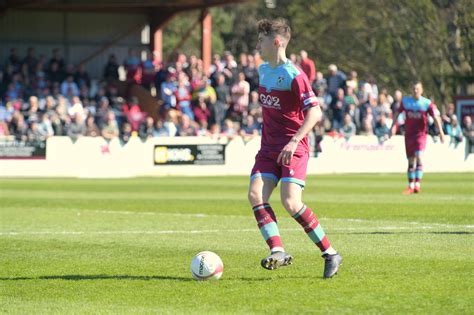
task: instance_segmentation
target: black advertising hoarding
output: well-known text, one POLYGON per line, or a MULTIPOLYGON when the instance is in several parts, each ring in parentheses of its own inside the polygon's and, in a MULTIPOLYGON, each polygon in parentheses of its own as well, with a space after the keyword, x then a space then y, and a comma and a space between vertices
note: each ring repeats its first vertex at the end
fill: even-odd
POLYGON ((154 165, 221 165, 225 164, 225 145, 219 144, 192 144, 188 145, 155 145, 154 150, 154 165))
POLYGON ((46 141, 29 142, 13 140, 0 139, 0 159, 46 159, 46 141))

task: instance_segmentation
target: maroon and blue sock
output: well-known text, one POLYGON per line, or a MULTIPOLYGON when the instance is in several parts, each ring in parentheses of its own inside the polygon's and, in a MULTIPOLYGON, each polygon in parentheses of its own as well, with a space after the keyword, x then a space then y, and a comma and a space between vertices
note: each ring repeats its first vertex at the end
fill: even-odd
POLYGON ((269 247, 271 252, 285 251, 284 249, 279 232, 276 217, 269 203, 263 203, 253 207, 254 214, 258 224, 258 226, 263 237, 269 247))

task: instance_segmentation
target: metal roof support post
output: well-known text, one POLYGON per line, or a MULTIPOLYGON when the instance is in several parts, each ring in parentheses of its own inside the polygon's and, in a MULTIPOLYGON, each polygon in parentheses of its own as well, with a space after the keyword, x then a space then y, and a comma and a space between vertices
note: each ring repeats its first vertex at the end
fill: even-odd
POLYGON ((205 75, 209 75, 209 69, 211 64, 212 44, 212 17, 208 9, 203 9, 201 13, 201 28, 202 32, 201 39, 201 56, 203 63, 203 67, 205 75))

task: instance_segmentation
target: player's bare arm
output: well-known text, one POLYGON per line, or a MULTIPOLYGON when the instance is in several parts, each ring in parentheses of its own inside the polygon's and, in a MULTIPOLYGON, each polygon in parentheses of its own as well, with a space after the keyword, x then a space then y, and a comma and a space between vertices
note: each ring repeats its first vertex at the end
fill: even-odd
POLYGON ((291 139, 285 147, 283 148, 278 157, 277 162, 285 165, 289 165, 297 148, 298 144, 312 129, 322 118, 322 114, 320 106, 315 106, 310 108, 306 111, 306 115, 302 125, 297 132, 291 139))
POLYGON ((433 117, 434 121, 434 122, 440 133, 440 139, 441 143, 444 143, 444 133, 441 121, 439 117, 435 115, 435 117, 433 117))

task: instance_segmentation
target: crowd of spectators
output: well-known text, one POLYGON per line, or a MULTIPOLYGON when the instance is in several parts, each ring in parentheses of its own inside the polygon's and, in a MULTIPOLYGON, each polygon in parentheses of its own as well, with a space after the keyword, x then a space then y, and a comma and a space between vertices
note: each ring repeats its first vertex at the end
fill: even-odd
MULTIPOLYGON (((258 66, 262 62, 258 54, 240 54, 237 60, 231 52, 214 55, 208 74, 204 71, 202 61, 195 56, 178 55, 175 61, 163 64, 154 61, 149 53, 143 60, 135 49, 130 49, 128 57, 120 63, 114 55, 110 55, 101 78, 91 78, 84 64, 74 65, 65 61, 59 49, 54 49, 49 59, 45 55, 36 56, 34 48, 28 48, 25 56, 20 56, 16 49, 12 48, 9 56, 0 67, 0 135, 31 142, 42 141, 53 135, 66 135, 75 140, 82 136, 101 136, 108 140, 119 137, 124 143, 134 136, 143 138, 166 136, 194 136, 205 135, 215 137, 225 136, 231 138, 235 136, 251 137, 261 133, 262 113, 258 100, 258 66), (143 112, 137 98, 131 97, 127 99, 120 95, 117 83, 121 66, 127 82, 138 84, 149 90, 161 103, 157 121, 143 112)), ((319 70, 304 50, 299 55, 291 54, 290 59, 306 73, 323 108, 324 120, 315 129, 312 138, 317 143, 323 134, 349 139, 353 135, 376 135, 380 141, 387 140, 393 112, 398 111, 403 93, 397 89, 391 96, 387 89, 378 86, 372 78, 360 79, 356 71, 351 71, 347 74, 339 70, 336 65, 330 65, 325 73, 319 70)), ((472 142, 474 137, 472 123, 469 116, 462 122, 458 122, 453 105, 449 104, 441 116, 445 133, 451 136, 454 146, 465 137, 472 142)), ((403 134, 404 117, 400 115, 398 134, 403 134)), ((431 122, 429 131, 434 137, 438 132, 431 122)))

